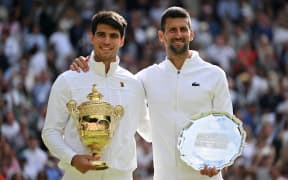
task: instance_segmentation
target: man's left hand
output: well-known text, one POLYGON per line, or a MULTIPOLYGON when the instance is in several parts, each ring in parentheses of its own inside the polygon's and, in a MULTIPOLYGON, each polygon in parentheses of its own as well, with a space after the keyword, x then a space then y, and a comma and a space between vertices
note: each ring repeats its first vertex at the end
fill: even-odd
POLYGON ((205 166, 203 170, 202 168, 200 171, 201 175, 205 175, 211 177, 219 173, 220 171, 221 170, 217 170, 214 166, 213 168, 205 166))

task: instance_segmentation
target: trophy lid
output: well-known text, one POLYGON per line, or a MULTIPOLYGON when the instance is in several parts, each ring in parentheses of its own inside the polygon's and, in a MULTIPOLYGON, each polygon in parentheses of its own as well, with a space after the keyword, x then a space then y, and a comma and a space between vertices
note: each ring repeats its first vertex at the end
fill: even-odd
POLYGON ((100 100, 102 100, 100 99, 104 96, 102 94, 97 91, 96 84, 93 84, 92 88, 92 92, 87 95, 87 97, 90 101, 97 100, 95 101, 100 100))
POLYGON ((99 92, 97 91, 96 84, 93 84, 92 88, 92 92, 87 95, 87 99, 89 99, 89 101, 86 101, 80 104, 78 108, 80 112, 80 116, 91 115, 95 115, 99 114, 104 115, 111 115, 113 112, 113 106, 110 104, 106 102, 101 100, 101 98, 104 96, 99 92))

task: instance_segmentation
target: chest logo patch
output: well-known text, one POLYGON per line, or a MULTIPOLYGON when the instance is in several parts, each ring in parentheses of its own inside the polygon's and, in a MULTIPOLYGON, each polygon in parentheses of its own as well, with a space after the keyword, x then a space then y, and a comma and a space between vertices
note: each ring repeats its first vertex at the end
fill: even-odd
POLYGON ((199 86, 201 85, 197 82, 193 82, 192 85, 193 86, 199 86))

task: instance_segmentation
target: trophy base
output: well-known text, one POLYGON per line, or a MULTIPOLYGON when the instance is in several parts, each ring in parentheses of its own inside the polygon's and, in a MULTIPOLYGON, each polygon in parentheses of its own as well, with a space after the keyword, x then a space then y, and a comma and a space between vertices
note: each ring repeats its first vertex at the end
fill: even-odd
POLYGON ((101 161, 91 161, 91 163, 94 167, 95 165, 95 170, 104 170, 108 168, 108 167, 105 162, 101 161))

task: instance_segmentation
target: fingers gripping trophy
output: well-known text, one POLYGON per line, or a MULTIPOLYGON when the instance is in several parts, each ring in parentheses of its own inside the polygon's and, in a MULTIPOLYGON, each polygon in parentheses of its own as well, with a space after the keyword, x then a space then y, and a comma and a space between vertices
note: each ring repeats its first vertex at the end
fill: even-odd
MULTIPOLYGON (((124 108, 119 105, 113 106, 107 102, 100 100, 104 96, 98 92, 95 83, 92 87, 92 92, 87 95, 88 101, 82 103, 78 106, 76 100, 71 100, 66 104, 68 113, 73 120, 77 128, 82 142, 91 152, 95 156, 99 155, 112 138, 114 132, 124 114, 124 108)), ((105 162, 99 160, 90 162, 95 166, 95 170, 103 170, 108 168, 105 162)))

